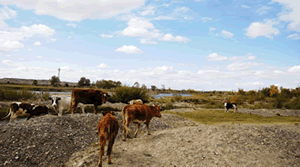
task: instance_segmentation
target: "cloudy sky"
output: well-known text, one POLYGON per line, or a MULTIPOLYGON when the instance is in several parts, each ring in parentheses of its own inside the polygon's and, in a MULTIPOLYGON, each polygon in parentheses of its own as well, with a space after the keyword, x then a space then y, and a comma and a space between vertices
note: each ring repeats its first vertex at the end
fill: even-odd
POLYGON ((268 87, 272 84, 289 88, 295 88, 300 82, 300 0, 294 0, 174 0, 85 0, 0 0, 0 77, 38 79, 50 79, 52 75, 57 75, 57 69, 61 68, 61 81, 77 82, 81 77, 85 77, 94 82, 102 79, 120 81, 124 84, 133 85, 136 81, 149 87, 153 84, 160 88, 162 84, 173 89, 218 90, 236 90, 240 88, 247 90, 268 87))

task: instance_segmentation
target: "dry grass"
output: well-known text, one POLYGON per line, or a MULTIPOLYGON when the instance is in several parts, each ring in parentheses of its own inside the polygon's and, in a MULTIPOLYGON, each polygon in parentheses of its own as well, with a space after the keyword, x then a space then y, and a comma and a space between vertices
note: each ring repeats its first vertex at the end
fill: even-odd
POLYGON ((290 117, 279 116, 269 117, 265 117, 258 115, 239 113, 224 112, 224 110, 197 110, 193 112, 167 112, 177 115, 184 117, 184 118, 192 120, 203 124, 209 124, 230 123, 242 123, 240 124, 247 123, 245 124, 251 123, 256 124, 277 123, 300 123, 300 117, 288 116, 290 117))

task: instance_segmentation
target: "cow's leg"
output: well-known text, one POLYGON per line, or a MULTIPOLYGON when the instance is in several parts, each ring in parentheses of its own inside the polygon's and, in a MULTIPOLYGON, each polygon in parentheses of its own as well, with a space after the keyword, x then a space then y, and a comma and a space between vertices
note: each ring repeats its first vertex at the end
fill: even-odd
POLYGON ((115 136, 114 136, 109 140, 107 153, 108 157, 107 162, 109 164, 111 164, 111 155, 113 144, 114 144, 115 136))
POLYGON ((99 154, 100 158, 99 157, 98 167, 102 167, 102 157, 104 154, 104 148, 106 141, 103 135, 102 137, 101 135, 100 140, 100 144, 99 142, 100 146, 100 150, 99 154))
POLYGON ((146 121, 147 131, 148 131, 148 135, 150 135, 149 125, 150 121, 146 121))
POLYGON ((235 113, 236 111, 236 105, 233 105, 234 111, 235 113))
POLYGON ((33 115, 31 113, 27 118, 28 121, 33 115))
POLYGON ((137 137, 137 133, 138 133, 140 127, 140 123, 137 123, 137 126, 136 131, 134 135, 135 139, 137 137))
POLYGON ((128 131, 129 129, 130 131, 129 126, 131 120, 129 118, 125 116, 125 121, 123 121, 123 141, 126 141, 126 139, 128 135, 128 131))
POLYGON ((78 102, 74 100, 75 101, 70 102, 72 103, 71 107, 71 111, 72 115, 74 115, 74 111, 76 108, 79 102, 78 102))
POLYGON ((96 108, 97 110, 97 104, 94 104, 94 114, 97 114, 96 108))
POLYGON ((80 107, 82 111, 82 113, 86 114, 85 113, 85 107, 86 106, 82 105, 80 107))

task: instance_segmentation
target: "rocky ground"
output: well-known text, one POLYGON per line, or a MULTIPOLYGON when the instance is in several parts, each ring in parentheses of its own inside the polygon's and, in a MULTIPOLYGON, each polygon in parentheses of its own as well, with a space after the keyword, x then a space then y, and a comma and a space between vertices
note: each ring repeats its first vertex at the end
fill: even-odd
MULTIPOLYGON (((162 114, 162 118, 155 118, 151 121, 150 126, 151 135, 147 135, 145 125, 141 126, 141 131, 136 138, 130 138, 125 142, 121 140, 122 130, 122 120, 120 112, 116 112, 116 116, 120 124, 120 128, 117 139, 113 148, 112 159, 112 165, 106 165, 106 156, 104 156, 104 166, 206 166, 300 166, 300 125, 276 124, 270 125, 233 124, 211 125, 198 124, 184 118, 170 114, 162 114)), ((11 167, 20 166, 27 167, 36 166, 40 167, 47 166, 55 167, 63 165, 69 167, 73 166, 82 167, 96 166, 99 158, 99 141, 96 131, 97 122, 102 118, 102 114, 75 114, 74 116, 66 115, 59 117, 55 115, 47 115, 33 118, 28 121, 19 118, 17 122, 7 124, 8 120, 3 121, 0 125, 0 166, 7 166, 11 167)), ((176 109, 176 112, 181 111, 192 111, 192 109, 176 109)), ((116 107, 120 107, 125 104, 116 104, 116 107)), ((131 124, 131 130, 136 128, 131 124)), ((272 111, 270 115, 279 111, 272 111)), ((247 110, 238 110, 248 112, 247 110)))

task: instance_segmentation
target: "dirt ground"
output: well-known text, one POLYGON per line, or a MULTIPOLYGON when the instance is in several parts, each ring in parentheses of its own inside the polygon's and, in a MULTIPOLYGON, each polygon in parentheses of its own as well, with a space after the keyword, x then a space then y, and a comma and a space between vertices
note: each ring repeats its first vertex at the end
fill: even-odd
MULTIPOLYGON (((177 166, 271 166, 300 166, 300 125, 276 124, 261 125, 243 124, 232 124, 210 125, 198 124, 192 121, 171 114, 163 113, 161 118, 155 118, 151 121, 150 126, 151 135, 147 135, 145 125, 141 126, 141 131, 136 138, 129 138, 125 142, 121 140, 122 130, 122 122, 121 113, 117 112, 115 117, 119 120, 120 127, 117 139, 113 147, 112 156, 112 165, 106 163, 106 156, 103 157, 104 162, 103 166, 177 166)), ((10 123, 6 120, 0 124, 0 167, 5 166, 14 167, 18 166, 23 167, 30 167, 35 166, 42 167, 46 166, 55 167, 63 165, 69 167, 89 167, 96 166, 99 159, 99 139, 96 133, 96 128, 98 121, 102 118, 102 114, 75 114, 74 116, 66 115, 59 117, 55 115, 47 115, 33 118, 28 121, 21 119, 14 123, 10 123)), ((135 131, 135 126, 131 124, 130 128, 135 131)))

